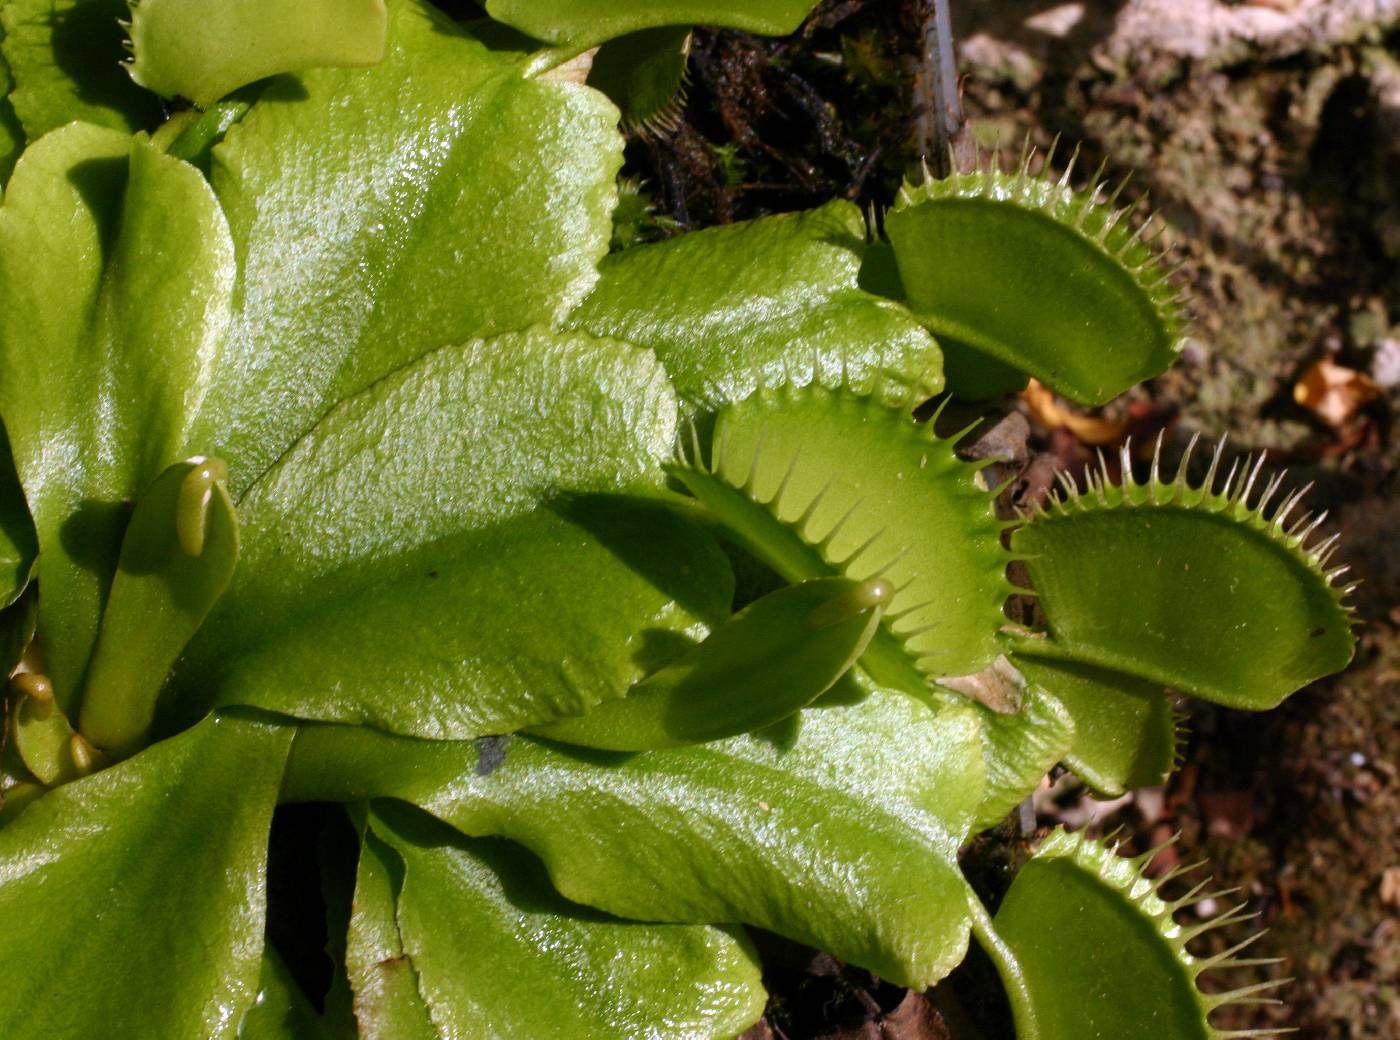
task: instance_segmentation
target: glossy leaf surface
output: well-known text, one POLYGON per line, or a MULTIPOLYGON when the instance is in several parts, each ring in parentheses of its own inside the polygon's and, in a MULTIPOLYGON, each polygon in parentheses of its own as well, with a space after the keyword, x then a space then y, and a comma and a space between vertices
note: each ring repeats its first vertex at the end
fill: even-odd
POLYGON ((80 727, 86 738, 111 755, 124 758, 145 744, 155 714, 156 699, 174 662, 231 580, 239 555, 238 521, 222 480, 227 471, 221 461, 199 457, 168 467, 143 493, 126 528, 121 555, 105 608, 102 625, 86 677, 80 727))
POLYGON ((540 736, 588 747, 616 750, 643 750, 710 741, 757 730, 785 719, 820 696, 845 674, 869 643, 892 591, 888 584, 827 577, 788 586, 764 596, 719 627, 686 656, 634 685, 625 698, 605 703, 586 714, 533 729, 540 736))
POLYGON ((291 731, 243 721, 212 719, 126 762, 43 795, 0 830, 0 918, 5 921, 6 941, 0 951, 8 998, 0 1004, 0 1033, 14 1040, 60 1036, 194 1036, 231 1040, 258 990, 262 945, 266 840, 291 731))
POLYGON ((960 962, 967 941, 969 892, 953 864, 981 800, 983 772, 976 716, 968 708, 938 713, 903 695, 876 691, 858 705, 808 710, 794 742, 772 734, 622 757, 609 753, 573 751, 520 737, 481 745, 415 741, 348 727, 304 727, 298 739, 284 797, 313 800, 392 796, 412 801, 468 834, 512 837, 542 857, 557 888, 568 898, 626 917, 655 921, 751 923, 819 947, 899 982, 926 987, 960 962))
POLYGON ((497 839, 468 839, 427 816, 403 806, 385 805, 370 816, 370 829, 398 858, 402 876, 396 891, 396 919, 403 950, 434 1026, 433 1037, 494 1037, 504 1030, 519 1035, 585 1040, 596 1037, 672 1037, 728 1039, 742 1031, 762 1013, 765 995, 748 945, 725 930, 705 927, 630 923, 567 902, 554 891, 540 862, 515 844, 497 839))
POLYGON ((621 146, 616 110, 600 94, 574 84, 522 79, 520 53, 491 49, 425 2, 390 0, 389 48, 383 61, 368 70, 319 70, 272 85, 215 150, 211 177, 240 251, 241 304, 230 334, 227 363, 202 415, 203 450, 228 460, 235 498, 338 401, 438 347, 562 318, 596 281, 596 261, 606 252, 621 146))
POLYGON ((485 7, 494 18, 542 40, 581 49, 640 30, 661 26, 686 25, 718 25, 760 34, 783 35, 794 31, 814 4, 809 0, 487 0, 485 7))
POLYGON ((0 24, 5 29, 2 50, 14 84, 8 99, 30 141, 35 141, 50 131, 77 120, 126 132, 155 127, 161 119, 160 100, 135 84, 120 63, 130 55, 122 46, 126 33, 118 22, 131 16, 126 0, 8 0, 0 11, 0 24))
POLYGON ((1200 488, 1186 483, 1186 462, 1172 483, 1156 480, 1117 487, 1095 473, 1091 489, 1054 503, 1013 534, 1013 550, 1026 554, 1029 573, 1046 616, 1050 639, 1032 641, 1027 648, 1038 656, 1076 661, 1152 682, 1228 706, 1258 710, 1272 707, 1306 683, 1344 667, 1355 645, 1348 613, 1324 566, 1327 545, 1311 546, 1307 516, 1294 516, 1300 495, 1289 496, 1274 510, 1266 512, 1282 477, 1255 493, 1258 466, 1237 467, 1217 489, 1215 464, 1200 488))
POLYGON ((1160 373, 1175 360, 1179 333, 1174 291, 1165 281, 1166 273, 1122 213, 1112 211, 1101 201, 1099 186, 1077 193, 1066 184, 1029 176, 1024 165, 1014 176, 987 169, 906 187, 885 220, 909 306, 953 355, 959 351, 971 353, 958 367, 970 376, 966 390, 954 381, 952 389, 967 396, 984 396, 976 381, 985 360, 1031 375, 1081 404, 1101 404, 1139 382, 1160 373))
POLYGON ((726 563, 708 534, 661 507, 601 493, 656 490, 675 429, 676 402, 654 357, 627 345, 538 330, 439 350, 339 405, 250 491, 242 502, 243 560, 233 586, 201 634, 182 673, 192 683, 216 683, 222 702, 250 704, 307 718, 360 722, 420 736, 461 738, 501 732, 583 711, 619 696, 711 621, 728 616, 731 589, 726 563))
POLYGON ((346 966, 352 991, 354 1012, 360 1035, 369 1040, 440 1040, 419 987, 418 973, 405 951, 397 920, 396 898, 403 876, 402 859, 374 833, 366 830, 362 839, 355 880, 353 908, 347 933, 346 966))
POLYGON ((71 708, 91 649, 128 515, 127 506, 164 467, 190 454, 190 420, 215 374, 234 276, 233 250, 219 205, 198 171, 118 132, 80 124, 54 132, 25 152, 0 209, 0 406, 42 548, 38 574, 45 593, 40 629, 60 705, 71 708))
POLYGON ((975 468, 957 459, 951 446, 907 414, 850 391, 811 387, 759 393, 722 411, 716 423, 708 469, 679 467, 674 472, 742 544, 789 581, 836 572, 858 580, 881 577, 897 590, 861 664, 879 681, 918 694, 933 676, 971 674, 989 665, 999 652, 997 634, 1003 620, 1000 607, 1010 589, 1003 572, 1007 561, 991 499, 975 482, 975 468))
POLYGON ((275 74, 320 67, 365 66, 378 62, 384 55, 387 19, 383 0, 226 0, 214 5, 189 0, 140 0, 132 5, 130 30, 133 58, 129 73, 138 84, 167 97, 184 97, 205 108, 239 87, 275 74))
POLYGON ((975 829, 980 830, 995 825, 1039 787, 1041 780, 1075 746, 1076 720, 1059 702, 1032 685, 1020 693, 1020 703, 1016 712, 1004 713, 977 706, 983 725, 986 766, 986 792, 979 810, 975 829))
POLYGON ((659 243, 632 247, 603 260, 598 288, 569 320, 580 328, 651 347, 663 361, 682 399, 705 411, 748 396, 760 387, 785 383, 842 382, 895 403, 917 401, 934 395, 942 388, 941 359, 935 343, 901 305, 864 292, 857 284, 865 242, 865 224, 856 206, 842 200, 809 212, 767 217, 745 223, 699 231, 659 243))

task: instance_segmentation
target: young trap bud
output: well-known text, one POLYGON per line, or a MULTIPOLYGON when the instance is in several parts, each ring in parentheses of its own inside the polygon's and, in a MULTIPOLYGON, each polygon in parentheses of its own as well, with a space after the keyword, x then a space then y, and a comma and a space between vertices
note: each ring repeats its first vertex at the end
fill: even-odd
POLYGON ((128 526, 87 677, 79 730, 94 745, 117 757, 125 757, 144 745, 154 716, 156 699, 175 660, 228 585, 239 555, 238 521, 225 485, 228 469, 221 460, 199 456, 171 466, 156 479, 140 499, 128 526))
POLYGON ((610 750, 634 751, 710 741, 761 728, 786 718, 816 699, 842 677, 867 646, 894 591, 884 579, 819 578, 783 588, 751 603, 680 660, 635 685, 624 699, 607 702, 587 714, 534 728, 532 733, 561 741, 610 750))

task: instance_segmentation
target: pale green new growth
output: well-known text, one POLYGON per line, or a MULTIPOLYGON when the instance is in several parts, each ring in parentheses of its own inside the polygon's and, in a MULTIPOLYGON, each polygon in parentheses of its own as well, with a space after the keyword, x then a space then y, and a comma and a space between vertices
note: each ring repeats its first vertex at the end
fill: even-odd
POLYGON ((131 0, 129 72, 135 82, 165 97, 185 97, 203 109, 243 85, 277 74, 327 66, 368 66, 383 58, 388 20, 384 0, 221 0, 213 4, 196 0, 131 0))
POLYGON ((844 675, 868 644, 891 597, 893 589, 883 578, 856 582, 843 578, 817 578, 778 590, 754 602, 717 629, 685 657, 635 684, 623 699, 603 704, 584 715, 532 728, 536 735, 590 747, 627 751, 702 743, 756 730, 777 723, 814 701, 844 675))

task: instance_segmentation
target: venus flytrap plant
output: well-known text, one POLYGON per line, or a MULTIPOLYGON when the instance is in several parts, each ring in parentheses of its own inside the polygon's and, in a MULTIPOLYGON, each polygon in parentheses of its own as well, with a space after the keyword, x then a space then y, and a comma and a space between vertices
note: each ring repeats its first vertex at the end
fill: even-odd
POLYGON ((945 387, 974 398, 1034 375, 1077 400, 1101 401, 1162 370, 1174 357, 1179 309, 1157 256, 1100 190, 992 169, 910 187, 886 217, 890 243, 869 243, 860 212, 843 202, 607 253, 621 150, 617 108, 592 86, 544 74, 617 39, 600 85, 647 110, 658 76, 625 65, 676 49, 693 21, 790 32, 806 3, 486 4, 491 20, 458 24, 423 0, 334 7, 251 0, 208 13, 189 0, 142 0, 130 20, 134 80, 197 104, 164 121, 156 97, 79 53, 119 61, 120 16, 105 0, 64 0, 77 36, 36 19, 36 0, 9 0, 1 10, 19 156, 0 207, 0 410, 14 464, 0 466, 0 648, 10 680, 0 767, 1 1036, 9 1037, 729 1037, 756 1021, 765 1000, 747 924, 814 945, 906 986, 937 985, 978 938, 1002 972, 1020 1039, 1222 1037, 1207 1017, 1226 997, 1202 997, 1195 976, 1234 961, 1194 959, 1169 904, 1133 863, 1077 835, 1052 835, 991 917, 959 871, 959 849, 1021 801, 1059 761, 1105 792, 1161 779, 1175 756, 1177 719, 1166 690, 1262 709, 1350 659, 1350 620, 1326 553, 1254 465, 1201 480, 1100 476, 1013 525, 998 519, 986 480, 913 411, 945 387), (344 803, 350 843, 325 865, 355 893, 330 898, 337 986, 353 998, 319 1015, 265 937, 267 836, 279 803, 344 803), (1008 624, 1011 561, 1023 560, 1046 620, 1043 633, 1008 624))

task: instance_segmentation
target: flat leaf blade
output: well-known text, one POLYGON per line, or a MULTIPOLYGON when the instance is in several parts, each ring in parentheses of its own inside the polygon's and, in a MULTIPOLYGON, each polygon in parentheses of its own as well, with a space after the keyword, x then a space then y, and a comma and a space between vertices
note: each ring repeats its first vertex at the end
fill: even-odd
POLYGON ((190 651, 182 673, 192 685, 217 686, 221 699, 317 719, 362 722, 421 736, 459 738, 503 732, 590 708, 617 696, 659 663, 648 655, 727 613, 731 588, 724 558, 707 533, 661 506, 622 498, 617 491, 656 492, 675 428, 676 404, 654 357, 622 344, 536 330, 438 350, 337 407, 246 496, 241 504, 243 561, 234 584, 190 651))
POLYGON ((303 727, 284 794, 290 799, 395 796, 418 804, 466 833, 512 837, 544 859, 554 884, 566 897, 625 917, 680 922, 745 921, 816 946, 898 981, 926 987, 960 962, 968 936, 968 891, 955 866, 958 845, 971 828, 982 794, 983 769, 977 721, 970 708, 938 713, 903 695, 877 692, 858 704, 804 711, 797 739, 776 734, 630 756, 569 752, 521 738, 477 744, 412 741, 345 727, 303 727))
POLYGON ((740 224, 694 232, 666 242, 633 247, 603 260, 598 288, 568 320, 577 327, 651 347, 665 363, 682 398, 701 411, 747 397, 757 389, 784 381, 846 384, 897 401, 930 398, 942 388, 941 358, 935 343, 901 305, 866 293, 857 283, 866 238, 863 218, 856 206, 840 200, 810 212, 767 217, 740 224))
POLYGON ((28 806, 0 832, 0 914, 6 922, 6 942, 0 955, 9 997, 0 1008, 0 1032, 17 1040, 53 1036, 156 1035, 232 1038, 257 991, 262 946, 266 839, 291 731, 227 718, 213 719, 126 762, 50 792, 28 806))
POLYGON ((168 464, 197 451, 186 448, 190 420, 216 370, 234 275, 232 247, 219 205, 198 171, 116 131, 76 123, 54 132, 30 148, 19 163, 0 211, 0 409, 38 533, 45 604, 41 624, 51 677, 64 710, 71 710, 118 554, 128 503, 168 464))
POLYGON ((762 1013, 764 994, 750 950, 733 935, 716 928, 628 923, 569 903, 555 893, 540 863, 518 846, 496 839, 468 839, 409 808, 387 805, 371 814, 370 827, 402 858, 403 878, 397 898, 397 918, 406 956, 413 964, 424 1000, 441 1036, 485 1036, 489 1033, 567 1038, 669 1036, 728 1038, 742 1031, 762 1013))
POLYGON ((382 840, 367 829, 363 835, 355 879, 354 902, 348 928, 346 966, 354 998, 353 1008, 360 1032, 368 1040, 440 1040, 420 990, 417 972, 405 951, 396 916, 396 899, 403 872, 402 859, 382 840))
POLYGON ((597 260, 606 252, 621 149, 616 110, 600 94, 577 85, 524 79, 519 53, 494 51, 427 3, 390 0, 389 51, 373 69, 313 71, 268 89, 215 150, 211 177, 239 248, 242 303, 230 337, 229 362, 201 417, 209 452, 229 461, 235 498, 334 403, 439 346, 557 320, 594 285, 597 260))

